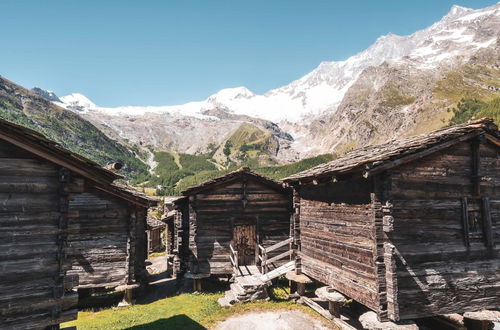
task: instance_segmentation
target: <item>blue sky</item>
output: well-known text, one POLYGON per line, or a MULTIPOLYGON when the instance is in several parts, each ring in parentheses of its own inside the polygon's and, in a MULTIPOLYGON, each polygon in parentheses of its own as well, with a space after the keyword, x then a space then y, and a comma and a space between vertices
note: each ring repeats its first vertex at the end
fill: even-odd
POLYGON ((286 0, 221 1, 217 0, 151 1, 37 0, 1 0, 0 5, 0 75, 28 88, 36 86, 53 90, 60 96, 79 91, 101 106, 133 105, 168 105, 203 99, 223 88, 245 86, 258 94, 281 86, 308 73, 322 61, 342 60, 366 48, 380 36, 389 32, 404 35, 429 26, 447 13, 453 4, 479 9, 494 4, 498 1, 474 0, 421 0, 417 1, 389 0, 302 1, 286 0))

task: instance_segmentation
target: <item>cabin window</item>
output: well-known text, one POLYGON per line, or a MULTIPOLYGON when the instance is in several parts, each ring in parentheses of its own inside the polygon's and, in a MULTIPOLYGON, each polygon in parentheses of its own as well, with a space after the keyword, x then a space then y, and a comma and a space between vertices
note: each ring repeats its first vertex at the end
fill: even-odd
POLYGON ((492 231, 492 225, 489 204, 489 199, 485 197, 481 198, 469 198, 464 197, 462 200, 462 221, 464 236, 464 242, 467 247, 474 243, 484 243, 487 247, 491 247, 494 245, 492 231))

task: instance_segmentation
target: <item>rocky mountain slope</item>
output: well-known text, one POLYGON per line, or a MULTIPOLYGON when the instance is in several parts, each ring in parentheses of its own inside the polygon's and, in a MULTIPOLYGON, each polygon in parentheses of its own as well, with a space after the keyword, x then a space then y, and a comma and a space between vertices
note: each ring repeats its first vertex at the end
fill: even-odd
POLYGON ((148 169, 146 165, 136 157, 134 152, 110 138, 89 122, 73 112, 60 107, 46 100, 46 97, 58 99, 56 95, 40 90, 30 91, 0 76, 0 117, 28 127, 38 131, 67 148, 84 156, 98 163, 103 166, 109 163, 119 161, 125 164, 124 173, 133 176, 143 173, 147 173, 148 169))
POLYGON ((309 74, 283 87, 258 95, 243 87, 224 89, 202 101, 177 106, 104 108, 98 106, 81 94, 72 94, 62 98, 59 104, 80 114, 112 137, 132 146, 152 150, 166 150, 181 153, 205 153, 216 149, 214 156, 220 162, 252 159, 270 164, 290 161, 328 152, 343 153, 351 149, 371 144, 381 143, 393 138, 424 132, 446 125, 452 115, 451 109, 463 98, 478 98, 487 102, 500 93, 500 3, 490 7, 476 10, 455 6, 439 21, 427 28, 407 36, 390 34, 381 37, 370 47, 344 61, 324 62, 309 74), (250 137, 236 147, 232 145, 235 135, 250 137), (261 137, 253 139, 252 134, 261 137))

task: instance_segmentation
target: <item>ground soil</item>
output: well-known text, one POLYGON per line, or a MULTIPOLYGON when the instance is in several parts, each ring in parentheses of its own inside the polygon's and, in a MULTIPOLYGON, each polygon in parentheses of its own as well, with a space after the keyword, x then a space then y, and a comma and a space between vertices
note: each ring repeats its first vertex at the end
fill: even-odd
POLYGON ((272 312, 254 312, 236 316, 230 318, 217 324, 214 328, 214 330, 253 330, 257 329, 262 330, 314 330, 333 329, 324 323, 304 313, 297 311, 274 311, 272 312))

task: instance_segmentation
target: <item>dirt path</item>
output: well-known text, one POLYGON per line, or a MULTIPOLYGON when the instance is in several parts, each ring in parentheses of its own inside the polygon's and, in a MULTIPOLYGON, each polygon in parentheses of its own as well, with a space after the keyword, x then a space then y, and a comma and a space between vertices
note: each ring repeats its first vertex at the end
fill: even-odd
POLYGON ((277 311, 273 312, 255 312, 246 314, 239 316, 235 316, 217 324, 212 330, 253 330, 257 329, 262 330, 314 330, 333 329, 320 321, 306 314, 299 311, 277 311))
POLYGON ((148 272, 150 275, 150 281, 149 285, 146 289, 145 294, 139 298, 137 302, 142 304, 149 303, 165 298, 174 294, 176 289, 176 280, 171 278, 167 274, 167 260, 166 256, 160 256, 158 257, 154 257, 147 260, 151 264, 146 267, 148 272))
POLYGON ((183 168, 183 167, 180 161, 180 157, 178 153, 172 152, 171 151, 171 155, 174 157, 174 161, 180 170, 184 169, 183 168))

